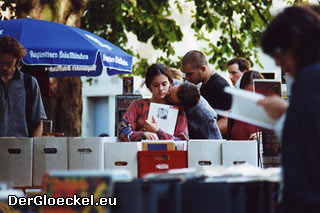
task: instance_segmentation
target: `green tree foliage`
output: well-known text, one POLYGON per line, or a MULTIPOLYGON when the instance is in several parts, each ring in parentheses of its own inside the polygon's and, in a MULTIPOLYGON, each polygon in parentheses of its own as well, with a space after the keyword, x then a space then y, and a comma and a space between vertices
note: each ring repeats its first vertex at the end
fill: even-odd
POLYGON ((207 55, 211 55, 209 62, 217 65, 216 68, 224 70, 228 58, 233 57, 244 57, 250 59, 254 58, 256 63, 261 65, 258 59, 256 47, 259 45, 259 39, 263 30, 271 19, 270 7, 272 6, 272 1, 260 0, 254 0, 250 1, 242 0, 227 0, 221 1, 217 0, 213 1, 201 0, 194 1, 197 9, 194 12, 194 16, 195 20, 191 26, 194 29, 199 40, 205 40, 208 42, 208 46, 205 51, 207 55), (209 32, 216 31, 220 36, 216 41, 210 38, 206 38, 203 32, 205 30, 209 32))
MULTIPOLYGON (((175 54, 174 48, 172 46, 172 42, 181 41, 182 37, 182 33, 180 28, 173 19, 169 18, 170 14, 170 9, 169 0, 153 0, 149 1, 141 0, 107 0, 92 0, 89 1, 83 18, 81 27, 96 34, 121 47, 133 55, 139 57, 138 55, 126 46, 128 40, 127 36, 127 32, 131 32, 135 34, 140 42, 147 42, 150 38, 152 44, 155 49, 159 49, 165 52, 167 57, 175 54)), ((135 70, 134 74, 143 74, 144 69, 147 65, 146 60, 143 59, 134 66, 135 70)))
MULTIPOLYGON (((91 0, 88 4, 82 23, 82 28, 95 33, 120 46, 135 56, 135 52, 125 47, 128 41, 126 32, 133 32, 141 42, 146 42, 150 39, 154 48, 162 50, 166 56, 158 58, 157 62, 165 63, 171 66, 179 67, 179 61, 173 61, 169 58, 176 53, 171 43, 182 40, 182 33, 180 28, 170 16, 172 10, 178 10, 183 13, 181 6, 182 0, 175 0, 173 5, 169 5, 169 0, 111 0, 107 1, 101 0, 91 0)), ((234 56, 239 56, 247 58, 256 63, 260 64, 257 55, 257 47, 259 39, 263 29, 269 22, 271 18, 270 9, 273 1, 263 0, 254 0, 250 1, 244 0, 216 0, 212 1, 204 0, 183 0, 186 2, 194 2, 196 10, 193 11, 194 21, 191 25, 198 40, 204 40, 208 42, 208 47, 203 51, 208 55, 210 63, 218 65, 215 67, 224 70, 227 59, 234 56), (208 32, 216 31, 221 36, 214 41, 214 39, 205 37, 204 29, 208 32)), ((144 71, 148 64, 146 59, 142 59, 135 65, 133 74, 139 75, 143 75, 144 71)))
MULTIPOLYGON (((199 40, 205 40, 208 42, 208 46, 205 50, 206 55, 210 57, 209 62, 216 65, 216 69, 226 70, 226 65, 227 60, 233 57, 243 57, 249 59, 252 64, 257 64, 263 67, 259 60, 257 47, 259 47, 259 42, 263 31, 272 19, 270 11, 272 4, 276 1, 268 0, 222 0, 224 1, 216 0, 211 1, 205 0, 186 0, 186 1, 195 3, 196 9, 193 13, 195 20, 191 26, 194 29, 199 40), (207 38, 203 32, 205 30, 209 32, 215 31, 220 35, 218 39, 207 38)), ((289 5, 309 3, 309 0, 281 0, 289 5)))
MULTIPOLYGON (((235 56, 248 58, 254 64, 258 64, 262 66, 259 61, 257 49, 262 31, 268 24, 272 17, 270 11, 273 0, 178 0, 170 1, 175 4, 169 4, 169 0, 89 0, 81 23, 81 27, 98 35, 123 48, 124 50, 137 57, 140 60, 134 65, 132 74, 137 75, 143 75, 146 68, 149 65, 146 59, 142 58, 132 49, 127 44, 128 39, 127 34, 129 31, 135 34, 140 42, 146 42, 150 41, 155 49, 163 51, 165 56, 159 57, 156 61, 179 68, 179 61, 170 60, 175 53, 172 43, 183 40, 183 35, 180 28, 175 21, 170 15, 172 10, 177 10, 181 13, 184 12, 181 6, 183 2, 193 2, 195 6, 193 13, 194 22, 190 24, 198 40, 203 40, 207 42, 207 47, 203 50, 208 57, 210 63, 215 64, 217 69, 225 70, 225 64, 227 60, 235 56), (207 37, 205 31, 210 33, 214 32, 215 37, 207 37)), ((306 3, 306 0, 281 0, 289 4, 306 3)), ((6 0, 2 6, 2 10, 8 7, 12 10, 16 9, 8 3, 13 2, 6 0)))
MULTIPOLYGON (((1 4, 0 2, 1 8, 1 12, 3 11, 7 11, 8 10, 12 12, 10 13, 14 13, 16 10, 16 1, 18 0, 11 1, 5 0, 4 2, 3 0, 1 4)), ((0 20, 5 20, 8 18, 4 16, 3 17, 2 13, 0 15, 0 20)))

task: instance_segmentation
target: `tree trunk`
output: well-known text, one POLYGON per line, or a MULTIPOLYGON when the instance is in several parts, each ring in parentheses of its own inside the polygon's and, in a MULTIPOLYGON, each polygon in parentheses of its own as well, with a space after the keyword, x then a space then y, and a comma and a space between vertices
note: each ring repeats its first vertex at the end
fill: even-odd
MULTIPOLYGON (((80 77, 65 77, 61 78, 50 78, 50 86, 52 93, 50 97, 44 101, 45 109, 49 120, 53 120, 53 132, 61 132, 65 134, 65 136, 81 136, 81 126, 82 104, 82 86, 80 77)), ((81 22, 81 18, 88 1, 89 0, 20 0, 17 4, 17 9, 16 13, 17 17, 22 18, 29 16, 32 18, 52 21, 79 27, 81 22)))

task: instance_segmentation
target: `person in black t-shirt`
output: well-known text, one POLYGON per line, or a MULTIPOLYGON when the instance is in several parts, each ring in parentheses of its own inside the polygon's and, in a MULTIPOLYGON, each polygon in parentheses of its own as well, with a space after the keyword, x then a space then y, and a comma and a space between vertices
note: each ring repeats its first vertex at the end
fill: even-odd
MULTIPOLYGON (((231 95, 224 92, 224 87, 230 86, 228 82, 221 76, 217 73, 210 69, 207 60, 205 56, 201 51, 193 50, 186 53, 182 59, 182 72, 185 73, 186 80, 192 83, 197 84, 202 83, 200 90, 202 96, 208 101, 212 108, 216 109, 225 110, 229 110, 231 107, 231 101, 232 103, 231 95)), ((227 129, 227 117, 218 116, 218 125, 220 130, 222 134, 226 133, 227 129)))

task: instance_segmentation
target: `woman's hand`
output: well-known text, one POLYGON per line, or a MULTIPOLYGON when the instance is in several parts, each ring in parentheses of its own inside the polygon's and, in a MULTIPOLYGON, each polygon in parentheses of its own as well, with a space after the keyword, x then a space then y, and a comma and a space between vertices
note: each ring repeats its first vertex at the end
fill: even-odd
POLYGON ((154 117, 153 115, 152 118, 152 122, 150 122, 146 120, 143 126, 143 130, 147 132, 157 133, 159 130, 159 126, 155 118, 154 117))
POLYGON ((144 133, 145 139, 150 140, 159 140, 159 139, 156 133, 150 132, 146 132, 144 133))
POLYGON ((268 96, 263 99, 258 101, 257 104, 262 106, 266 112, 269 116, 270 117, 274 119, 278 119, 286 112, 288 107, 288 103, 280 97, 276 95, 272 95, 274 96, 268 96))

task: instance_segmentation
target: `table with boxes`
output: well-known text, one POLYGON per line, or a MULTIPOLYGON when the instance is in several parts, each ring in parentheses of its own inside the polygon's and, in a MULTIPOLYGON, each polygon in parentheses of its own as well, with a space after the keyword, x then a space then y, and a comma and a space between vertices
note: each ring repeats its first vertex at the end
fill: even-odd
POLYGON ((129 170, 133 177, 142 177, 146 174, 154 172, 161 172, 176 168, 198 167, 215 166, 219 165, 228 166, 245 163, 258 166, 258 150, 256 141, 237 141, 215 140, 193 140, 174 143, 174 142, 141 142, 127 143, 117 142, 115 137, 106 138, 100 137, 85 138, 79 137, 52 137, 18 138, 11 137, 9 138, 0 138, 0 171, 5 171, 0 173, 0 181, 8 181, 12 182, 13 186, 22 187, 41 186, 43 174, 47 171, 54 170, 100 170, 116 168, 121 168, 129 170), (178 151, 174 150, 176 147, 180 147, 178 151), (162 143, 166 146, 158 146, 162 143))
POLYGON ((157 173, 179 168, 213 168, 220 166, 244 165, 248 164, 258 168, 258 147, 256 141, 197 140, 174 142, 163 141, 153 142, 140 142, 128 143, 116 142, 116 137, 96 137, 92 138, 70 137, 41 137, 37 138, 0 138, 0 181, 11 182, 15 188, 36 188, 44 190, 43 181, 56 170, 61 173, 66 172, 91 176, 93 172, 116 171, 112 169, 126 169, 134 179, 130 181, 115 182, 113 196, 118 198, 119 202, 116 206, 112 207, 112 212, 192 212, 200 210, 196 212, 206 212, 214 203, 220 206, 215 212, 235 212, 236 207, 238 212, 268 212, 272 207, 269 200, 275 185, 269 182, 257 181, 229 183, 225 181, 219 182, 201 179, 192 179, 185 181, 175 179, 163 180, 159 179, 151 180, 141 178, 150 173, 157 173), (251 200, 259 203, 251 204, 251 200))

